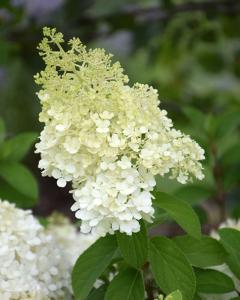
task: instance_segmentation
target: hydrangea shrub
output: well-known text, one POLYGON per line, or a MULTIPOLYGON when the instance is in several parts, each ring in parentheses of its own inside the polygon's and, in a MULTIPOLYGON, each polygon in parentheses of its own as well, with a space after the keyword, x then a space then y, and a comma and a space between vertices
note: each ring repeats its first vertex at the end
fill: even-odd
POLYGON ((158 92, 149 85, 136 83, 132 86, 128 85, 129 80, 118 62, 113 63, 110 56, 102 49, 87 49, 78 38, 74 38, 65 43, 62 34, 53 29, 44 28, 44 37, 38 48, 47 67, 35 76, 36 83, 41 86, 38 94, 42 107, 39 120, 45 124, 35 151, 41 155, 39 165, 43 175, 55 178, 59 187, 65 187, 69 181, 72 188, 71 192, 75 201, 72 207, 76 217, 81 222, 80 229, 83 234, 89 234, 97 237, 97 241, 78 257, 72 273, 72 285, 75 299, 133 300, 154 299, 163 299, 163 294, 168 295, 166 299, 185 300, 201 299, 202 295, 208 294, 233 292, 235 288, 232 279, 226 274, 211 268, 226 263, 229 251, 224 242, 202 235, 200 223, 194 209, 185 202, 156 189, 155 175, 166 176, 183 184, 195 179, 202 180, 204 176, 201 162, 204 158, 204 150, 187 135, 174 128, 172 121, 160 107, 158 92), (156 225, 164 220, 163 215, 179 224, 187 234, 173 239, 162 236, 151 237, 148 232, 152 224, 156 225), (100 285, 95 283, 100 279, 100 285))
MULTIPOLYGON (((240 246, 239 222, 229 220, 210 236, 202 235, 200 222, 194 209, 178 195, 172 196, 161 191, 161 186, 156 186, 156 175, 176 180, 183 185, 196 179, 204 179, 202 163, 204 151, 191 137, 174 128, 172 121, 165 110, 161 109, 157 90, 147 85, 137 83, 132 86, 128 85, 129 80, 118 62, 112 63, 112 57, 102 49, 87 49, 76 37, 64 44, 63 35, 54 29, 44 28, 44 37, 38 49, 46 65, 45 69, 35 76, 36 83, 40 85, 38 94, 42 107, 39 120, 45 124, 35 151, 41 155, 39 166, 43 175, 55 178, 59 187, 65 187, 68 182, 75 202, 71 208, 80 222, 80 232, 70 222, 56 214, 48 219, 46 227, 42 226, 32 213, 18 208, 6 201, 0 201, 0 298, 6 300, 60 300, 64 299, 91 300, 160 300, 239 299, 240 260, 239 256, 240 246), (168 237, 158 233, 153 236, 151 228, 166 221, 175 221, 186 234, 168 237)), ((21 151, 16 151, 17 142, 5 142, 1 123, 0 124, 0 155, 0 161, 7 158, 5 162, 0 164, 0 175, 11 184, 15 183, 8 171, 15 163, 16 179, 22 177, 19 163, 35 136, 27 136, 25 145, 21 151), (8 158, 9 152, 14 162, 10 164, 8 158)), ((26 191, 18 184, 20 191, 26 191)))

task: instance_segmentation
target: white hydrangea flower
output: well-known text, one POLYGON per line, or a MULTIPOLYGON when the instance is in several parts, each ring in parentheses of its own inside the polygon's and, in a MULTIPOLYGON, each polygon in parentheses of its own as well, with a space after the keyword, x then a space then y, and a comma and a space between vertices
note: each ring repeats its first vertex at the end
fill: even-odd
MULTIPOLYGON (((224 273, 230 277, 231 277, 234 282, 236 290, 240 293, 240 281, 232 272, 226 264, 221 264, 223 265, 213 267, 211 268, 217 270, 224 273)), ((239 295, 235 292, 231 292, 231 293, 211 295, 202 295, 203 299, 208 300, 228 300, 238 296, 239 295)), ((220 224, 219 228, 230 228, 235 229, 240 231, 240 220, 228 219, 226 221, 221 224, 220 224)), ((212 238, 218 239, 220 238, 217 232, 213 231, 211 234, 212 238)))
POLYGON ((86 234, 80 233, 77 229, 67 218, 60 214, 55 213, 48 219, 48 223, 46 231, 54 237, 62 254, 64 261, 69 265, 69 269, 71 270, 79 256, 89 247, 97 240, 97 236, 86 234))
POLYGON ((25 211, 17 208, 8 202, 0 200, 0 292, 0 299, 3 300, 17 299, 16 300, 37 299, 41 300, 50 299, 67 299, 67 296, 70 292, 70 270, 68 264, 64 261, 63 256, 54 238, 51 234, 46 234, 43 227, 39 223, 32 215, 30 211, 25 211))
POLYGON ((240 231, 240 220, 232 219, 228 218, 230 219, 228 219, 224 222, 221 224, 220 224, 219 228, 230 228, 235 229, 239 231, 240 231))
POLYGON ((89 177, 85 183, 79 188, 76 187, 73 191, 73 196, 76 202, 73 204, 72 209, 75 213, 76 217, 82 220, 81 231, 85 233, 92 231, 93 234, 103 235, 107 232, 113 233, 116 229, 128 234, 139 231, 140 227, 139 222, 140 219, 150 219, 154 212, 152 205, 152 196, 150 192, 155 185, 154 177, 144 169, 138 170, 130 166, 125 159, 121 160, 120 167, 118 163, 102 164, 95 177, 89 177))
MULTIPOLYGON (((45 296, 41 293, 40 292, 36 292, 28 293, 30 292, 24 293, 24 292, 20 294, 17 292, 18 293, 1 292, 0 290, 0 299, 3 300, 51 300, 50 298, 45 296)), ((60 300, 63 298, 57 298, 60 300)))
POLYGON ((83 221, 82 229, 86 232, 99 231, 101 235, 118 230, 130 234, 140 229, 138 220, 142 218, 149 220, 153 214, 149 193, 149 186, 142 177, 141 172, 148 174, 154 183, 153 176, 159 174, 163 176, 167 174, 183 184, 195 177, 201 180, 203 178, 201 162, 204 157, 204 152, 197 143, 188 136, 174 129, 172 122, 167 116, 167 111, 159 109, 158 91, 149 86, 138 83, 131 87, 127 85, 128 80, 119 63, 111 64, 111 55, 107 55, 103 49, 87 50, 78 39, 69 40, 70 50, 64 51, 61 45, 64 37, 54 29, 44 28, 45 37, 39 47, 41 53, 46 63, 46 69, 36 76, 36 82, 42 86, 38 96, 42 105, 40 119, 45 125, 40 137, 40 141, 36 146, 36 151, 42 155, 39 163, 43 176, 52 176, 56 178, 58 186, 64 187, 67 182, 72 182, 74 199, 77 201, 72 210, 77 210, 76 216, 83 221), (134 182, 129 182, 120 174, 126 171, 136 175, 125 174, 134 182), (147 196, 145 205, 139 199, 139 194, 147 196), (52 51, 50 47, 54 42, 60 51, 52 51), (99 196, 88 194, 92 189, 99 191, 99 196), (135 206, 140 201, 142 209, 135 206))

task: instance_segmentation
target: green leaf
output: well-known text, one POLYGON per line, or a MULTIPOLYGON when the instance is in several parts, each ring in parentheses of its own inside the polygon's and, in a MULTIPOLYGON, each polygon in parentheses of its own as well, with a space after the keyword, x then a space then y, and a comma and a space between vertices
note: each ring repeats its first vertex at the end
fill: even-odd
POLYGON ((202 300, 198 294, 195 294, 193 300, 202 300))
POLYGON ((165 211, 160 208, 156 206, 154 208, 154 216, 152 222, 150 223, 147 222, 146 224, 147 228, 152 228, 158 226, 158 225, 171 220, 169 216, 165 211))
POLYGON ((222 157, 224 157, 226 152, 230 150, 232 148, 237 147, 237 146, 239 143, 239 134, 236 130, 236 132, 231 133, 231 135, 224 136, 222 139, 215 141, 214 142, 215 146, 217 150, 217 155, 219 160, 222 160, 222 157))
POLYGON ((6 141, 2 141, 0 144, 0 160, 6 160, 10 155, 10 151, 11 151, 10 147, 6 141))
POLYGON ((126 262, 132 266, 136 268, 139 268, 146 262, 148 254, 148 240, 147 231, 144 223, 142 220, 141 225, 141 229, 138 233, 134 233, 130 236, 122 233, 118 233, 117 236, 118 243, 120 250, 121 253, 126 262))
POLYGON ((211 139, 214 135, 215 137, 216 127, 217 126, 215 117, 210 113, 211 114, 208 114, 205 121, 204 128, 207 133, 209 138, 211 139))
POLYGON ((1 177, 11 186, 22 194, 34 200, 36 200, 38 196, 38 190, 37 183, 33 175, 32 174, 26 167, 19 163, 2 163, 4 162, 0 163, 0 177, 1 177))
POLYGON ((220 159, 220 161, 223 165, 228 166, 232 164, 238 163, 240 160, 240 145, 239 143, 235 145, 234 145, 227 150, 222 156, 220 159))
POLYGON ((207 200, 211 195, 211 191, 207 188, 203 186, 191 185, 186 185, 188 186, 183 186, 178 189, 174 192, 174 195, 180 199, 190 204, 190 205, 194 205, 199 203, 203 201, 203 200, 207 200))
POLYGON ((194 206, 194 210, 198 217, 201 224, 203 224, 203 225, 208 222, 208 215, 206 211, 203 206, 197 205, 199 206, 194 206))
POLYGON ((180 249, 175 245, 173 241, 165 237, 154 237, 150 242, 149 259, 154 278, 161 289, 167 294, 172 292, 176 290, 180 290, 185 300, 192 300, 195 293, 196 283, 194 273, 192 268, 188 261, 180 249))
POLYGON ((191 124, 198 128, 202 128, 202 127, 205 122, 206 117, 205 116, 201 111, 195 108, 189 106, 185 106, 183 109, 183 112, 188 119, 190 120, 191 124))
POLYGON ((15 203, 17 207, 24 208, 30 208, 34 207, 37 203, 37 198, 32 198, 25 195, 24 195, 11 186, 6 182, 4 180, 0 179, 0 198, 3 199, 7 199, 9 202, 14 203, 15 203))
POLYGON ((23 133, 16 136, 5 142, 10 150, 9 157, 11 161, 18 161, 22 160, 27 153, 37 137, 37 133, 31 132, 27 132, 29 133, 23 133))
POLYGON ((240 166, 240 161, 239 163, 227 168, 227 170, 224 175, 223 180, 223 185, 225 190, 229 190, 231 189, 235 186, 239 185, 240 181, 240 174, 239 170, 240 166))
POLYGON ((238 230, 230 228, 223 228, 218 231, 220 236, 220 241, 226 250, 229 254, 229 256, 226 261, 229 267, 235 275, 239 278, 240 278, 240 233, 238 230))
POLYGON ((86 298, 91 290, 97 278, 102 274, 109 264, 117 251, 117 242, 116 237, 112 235, 108 235, 107 237, 101 238, 97 241, 84 252, 78 259, 73 269, 72 276, 72 284, 74 293, 76 300, 82 300, 86 298))
POLYGON ((196 269, 195 271, 196 275, 197 287, 197 291, 201 293, 212 293, 216 294, 221 293, 227 293, 235 290, 234 284, 231 278, 225 274, 221 272, 215 270, 207 269, 196 269))
POLYGON ((97 289, 95 288, 92 290, 86 300, 103 300, 107 289, 107 286, 105 285, 103 285, 97 289))
POLYGON ((176 291, 175 291, 170 294, 166 297, 166 300, 183 300, 181 292, 178 290, 176 291))
POLYGON ((232 131, 236 129, 240 124, 240 120, 239 116, 240 112, 239 110, 236 110, 232 111, 227 111, 226 113, 222 114, 219 115, 216 119, 217 125, 217 129, 216 136, 219 137, 224 137, 224 136, 232 133, 232 131))
POLYGON ((176 244, 182 251, 186 257, 189 261, 191 265, 202 268, 211 266, 220 265, 224 263, 227 256, 226 252, 222 245, 216 240, 212 238, 207 236, 203 236, 201 240, 197 240, 187 235, 183 236, 179 236, 173 239, 176 244))
POLYGON ((144 300, 144 285, 142 275, 140 271, 130 268, 129 268, 121 272, 113 279, 108 288, 105 296, 104 300, 138 300, 144 300))
POLYGON ((5 136, 5 126, 4 122, 2 118, 0 118, 0 142, 2 142, 4 140, 5 136))
POLYGON ((183 201, 179 200, 172 196, 168 194, 160 192, 154 192, 155 199, 154 201, 154 205, 159 207, 167 212, 171 218, 175 220, 189 235, 194 237, 197 238, 201 238, 201 228, 199 220, 197 215, 191 206, 187 203, 183 201))

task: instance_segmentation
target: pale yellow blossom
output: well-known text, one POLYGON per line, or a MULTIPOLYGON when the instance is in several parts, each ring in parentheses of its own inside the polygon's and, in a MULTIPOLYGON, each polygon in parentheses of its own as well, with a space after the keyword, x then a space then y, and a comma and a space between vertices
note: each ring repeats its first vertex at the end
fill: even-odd
MULTIPOLYGON (((145 188, 139 186, 138 182, 146 186, 146 192, 150 192, 154 185, 150 187, 145 181, 145 173, 154 182, 154 176, 158 174, 162 176, 169 174, 170 178, 175 178, 181 183, 185 183, 195 177, 199 179, 203 178, 201 162, 204 157, 204 152, 197 143, 188 136, 174 129, 172 122, 167 116, 166 111, 159 108, 160 103, 157 90, 147 85, 136 83, 132 87, 128 85, 128 78, 118 62, 112 63, 111 56, 102 49, 88 49, 76 38, 69 41, 68 47, 63 44, 63 36, 54 29, 44 28, 45 36, 39 47, 40 53, 46 64, 46 68, 34 77, 41 88, 38 95, 42 105, 40 119, 45 125, 36 148, 41 155, 39 166, 44 176, 52 176, 57 179, 57 184, 63 188, 68 181, 72 183, 74 196, 76 203, 73 208, 76 212, 76 216, 83 221, 82 229, 87 232, 92 230, 103 234, 117 230, 131 234, 139 229, 139 222, 141 218, 148 220, 153 216, 153 209, 143 211, 134 206, 134 200, 145 188), (131 192, 122 176, 125 167, 130 172, 137 172, 132 185, 136 184, 136 189, 131 192), (84 189, 95 189, 95 185, 100 194, 98 198, 89 194, 87 199, 83 197, 84 189), (106 177, 110 179, 111 186, 104 185, 99 189, 98 182, 106 181, 106 177), (124 167, 123 156, 128 162, 128 166, 124 167), (108 164, 107 170, 103 168, 102 164, 108 164), (92 203, 97 201, 101 207, 92 203), (124 193, 128 197, 121 198, 124 193)), ((146 206, 152 206, 147 196, 146 206)))

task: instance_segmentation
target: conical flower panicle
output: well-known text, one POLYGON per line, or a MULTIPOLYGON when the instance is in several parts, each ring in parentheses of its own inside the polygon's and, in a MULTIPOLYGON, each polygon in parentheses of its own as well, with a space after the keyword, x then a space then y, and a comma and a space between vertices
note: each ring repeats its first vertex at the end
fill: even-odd
POLYGON ((154 176, 158 174, 162 176, 169 174, 170 178, 176 178, 180 183, 185 183, 193 177, 203 179, 201 161, 204 157, 204 152, 197 143, 188 136, 173 128, 172 120, 167 117, 167 111, 159 109, 158 91, 149 86, 138 83, 131 87, 128 83, 128 77, 124 74, 120 64, 111 62, 111 56, 101 49, 86 49, 79 40, 75 38, 69 41, 67 47, 63 43, 63 36, 54 29, 44 28, 45 37, 39 46, 40 54, 44 60, 47 68, 36 75, 36 83, 42 86, 38 94, 42 107, 40 119, 45 125, 36 148, 41 157, 39 164, 44 176, 51 176, 57 179, 58 186, 64 187, 67 182, 72 182, 73 189, 72 193, 76 202, 72 208, 76 213, 76 217, 82 220, 81 228, 83 232, 94 232, 103 236, 108 232, 112 233, 116 230, 130 234, 140 229, 139 223, 140 219, 150 220, 153 215, 152 200, 151 192, 155 185, 154 176))

